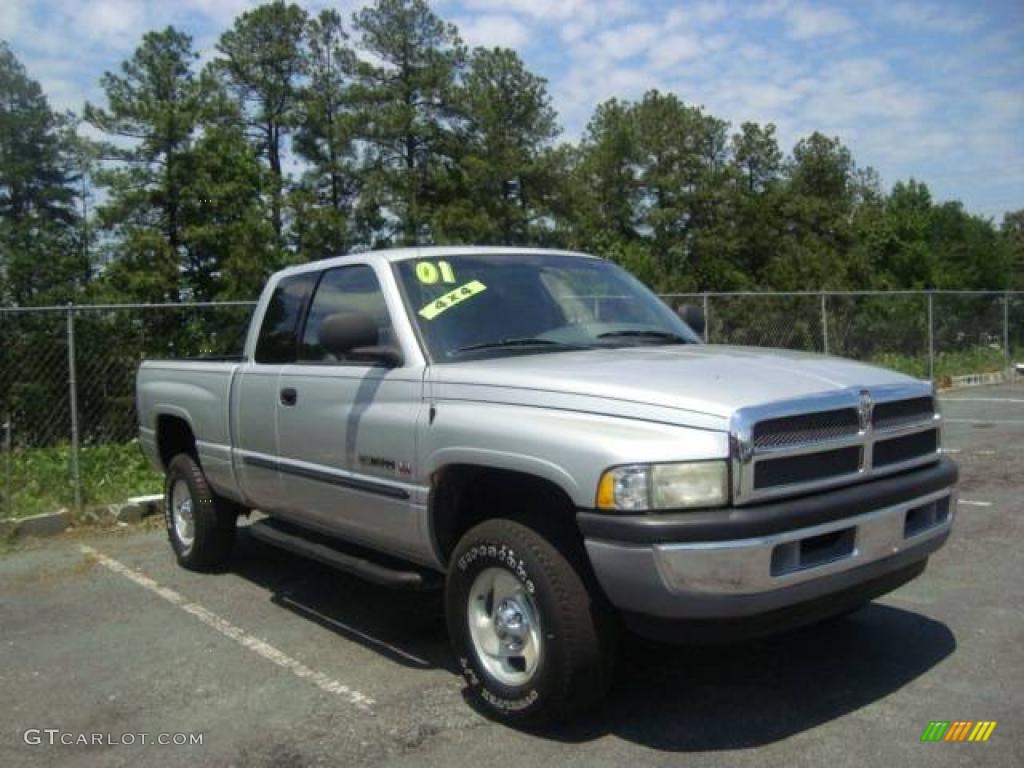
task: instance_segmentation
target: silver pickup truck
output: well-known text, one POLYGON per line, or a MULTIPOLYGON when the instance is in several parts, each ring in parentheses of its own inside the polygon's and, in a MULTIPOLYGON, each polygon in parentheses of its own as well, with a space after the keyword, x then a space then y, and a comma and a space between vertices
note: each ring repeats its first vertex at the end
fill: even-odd
POLYGON ((940 449, 941 419, 931 385, 884 369, 816 354, 701 344, 699 312, 682 318, 629 274, 607 261, 578 253, 516 248, 418 248, 346 256, 286 269, 270 278, 253 316, 243 355, 234 360, 145 361, 138 371, 137 396, 141 442, 149 458, 166 473, 166 527, 180 564, 195 569, 220 568, 229 556, 238 517, 257 509, 266 516, 246 527, 249 535, 382 584, 413 589, 443 586, 450 639, 472 695, 485 710, 505 719, 535 721, 567 716, 599 701, 609 684, 620 626, 650 637, 682 641, 751 636, 848 612, 916 577, 951 532, 958 468, 940 449))

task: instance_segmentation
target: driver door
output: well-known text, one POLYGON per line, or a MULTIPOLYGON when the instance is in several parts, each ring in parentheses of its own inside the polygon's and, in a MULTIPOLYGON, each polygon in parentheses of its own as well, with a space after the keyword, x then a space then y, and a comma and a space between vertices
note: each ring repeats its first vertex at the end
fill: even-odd
POLYGON ((323 271, 318 281, 299 338, 297 361, 282 368, 278 383, 282 396, 277 405, 279 467, 288 511, 314 525, 368 545, 414 554, 423 542, 411 500, 414 492, 416 424, 423 406, 423 368, 390 368, 361 361, 338 360, 318 343, 320 322, 335 313, 356 312, 372 316, 378 325, 378 344, 396 346, 390 313, 374 269, 368 264, 352 264, 323 271))

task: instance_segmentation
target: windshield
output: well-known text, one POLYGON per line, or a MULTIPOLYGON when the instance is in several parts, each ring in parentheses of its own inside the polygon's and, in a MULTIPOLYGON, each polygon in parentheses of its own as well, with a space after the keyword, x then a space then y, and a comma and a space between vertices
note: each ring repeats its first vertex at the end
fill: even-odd
POLYGON ((700 343, 693 331, 643 284, 613 264, 596 259, 554 254, 512 254, 504 255, 461 255, 400 261, 395 268, 415 321, 433 359, 438 362, 474 359, 481 357, 636 345, 700 343))

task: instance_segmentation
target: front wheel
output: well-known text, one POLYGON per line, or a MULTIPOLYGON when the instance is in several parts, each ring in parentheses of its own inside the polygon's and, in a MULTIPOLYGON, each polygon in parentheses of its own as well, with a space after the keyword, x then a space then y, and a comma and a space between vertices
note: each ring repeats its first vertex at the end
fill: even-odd
POLYGON ((228 560, 234 541, 238 513, 229 503, 216 497, 209 485, 201 468, 192 456, 180 454, 172 459, 167 468, 165 498, 165 522, 170 542, 180 564, 190 569, 205 570, 220 567, 228 560))
POLYGON ((494 519, 476 526, 461 539, 452 557, 446 585, 446 612, 450 638, 471 696, 486 712, 505 720, 527 722, 549 721, 568 717, 594 705, 605 695, 611 674, 613 631, 603 604, 589 592, 580 573, 555 544, 525 525, 507 519, 494 519))

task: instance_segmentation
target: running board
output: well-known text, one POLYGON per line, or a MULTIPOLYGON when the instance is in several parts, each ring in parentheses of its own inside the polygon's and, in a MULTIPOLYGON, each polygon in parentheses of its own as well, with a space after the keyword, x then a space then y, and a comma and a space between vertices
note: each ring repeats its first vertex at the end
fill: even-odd
POLYGON ((417 590, 439 587, 443 581, 441 575, 383 555, 378 555, 366 549, 276 520, 265 519, 244 527, 251 536, 265 543, 308 558, 338 570, 355 575, 373 583, 388 587, 417 590))

